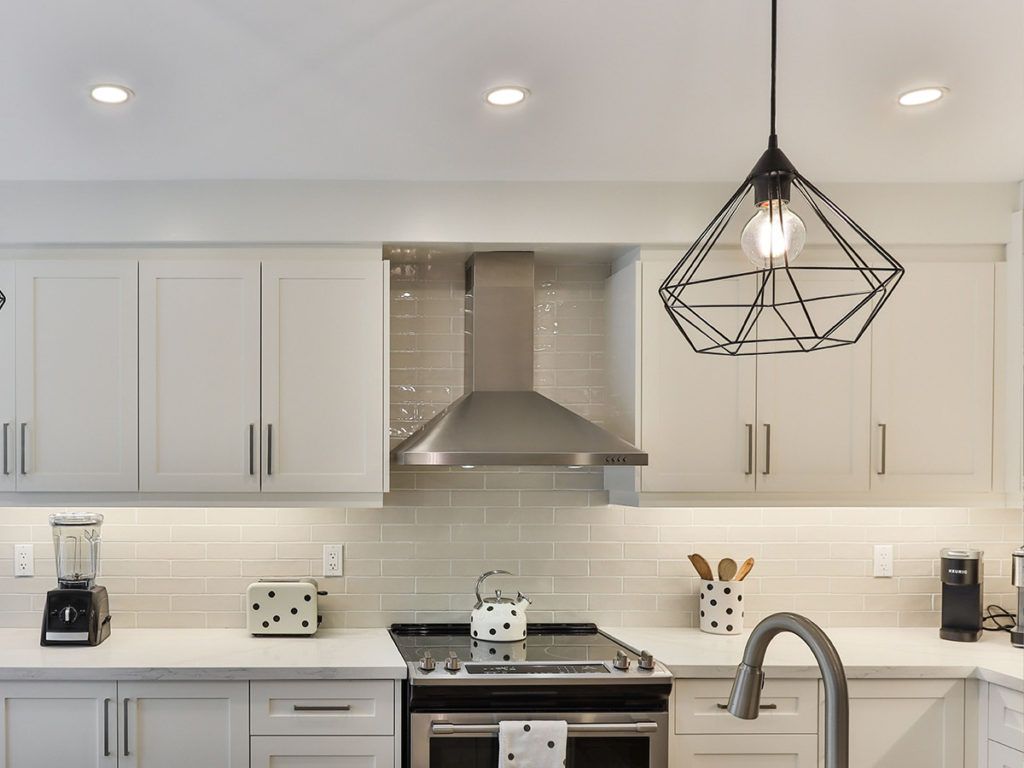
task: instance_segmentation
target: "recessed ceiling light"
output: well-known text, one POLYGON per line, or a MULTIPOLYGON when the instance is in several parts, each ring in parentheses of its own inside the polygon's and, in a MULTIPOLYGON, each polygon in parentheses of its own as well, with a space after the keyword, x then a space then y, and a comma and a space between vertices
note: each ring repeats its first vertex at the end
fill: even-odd
POLYGON ((905 106, 918 106, 928 104, 937 101, 945 96, 948 89, 936 86, 911 90, 900 95, 898 100, 900 105, 905 106))
POLYGON ((105 104, 122 104, 126 102, 134 95, 131 89, 121 85, 111 84, 100 84, 92 87, 90 91, 90 95, 93 100, 105 104))
POLYGON ((523 102, 529 94, 529 90, 520 86, 501 86, 488 90, 485 95, 485 98, 488 103, 495 106, 512 106, 523 102))

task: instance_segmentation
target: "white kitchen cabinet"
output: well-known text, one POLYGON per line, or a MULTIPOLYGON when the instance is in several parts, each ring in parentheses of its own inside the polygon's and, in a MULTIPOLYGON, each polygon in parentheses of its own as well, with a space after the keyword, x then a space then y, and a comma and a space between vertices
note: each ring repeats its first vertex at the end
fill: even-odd
POLYGON ((119 768, 180 768, 184 766, 216 766, 220 768, 249 768, 248 683, 240 681, 221 682, 217 681, 184 682, 180 681, 118 682, 118 734, 117 747, 119 768))
POLYGON ((142 491, 189 492, 255 492, 259 490, 260 386, 260 263, 248 261, 163 260, 140 263, 140 310, 140 486, 142 491))
POLYGON ((395 739, 391 737, 346 737, 340 736, 270 737, 263 736, 251 738, 251 768, 276 768, 280 766, 300 766, 304 768, 393 768, 395 764, 395 739))
POLYGON ((1024 751, 1024 693, 990 683, 988 687, 987 726, 987 734, 989 739, 1000 743, 1017 751, 1024 751))
POLYGON ((904 768, 908 766, 927 766, 931 768, 964 768, 965 705, 963 680, 857 680, 848 681, 850 698, 850 768, 904 768))
POLYGON ((994 741, 989 741, 987 755, 987 768, 1024 768, 1024 753, 1010 748, 994 741))
POLYGON ((4 294, 6 301, 0 311, 0 491, 14 491, 16 487, 16 474, 15 435, 16 431, 15 402, 15 266, 13 261, 0 262, 0 291, 4 294))
POLYGON ((17 484, 18 491, 138 491, 138 455, 137 264, 133 261, 96 261, 83 259, 60 261, 19 261, 16 268, 16 408, 18 453, 17 484))
POLYGON ((116 684, 112 682, 15 682, 0 682, 0 768, 40 768, 54 766, 62 768, 114 768, 117 764, 116 725, 116 684))
MULTIPOLYGON (((817 764, 817 735, 750 734, 732 735, 689 735, 676 737, 670 763, 671 768, 814 768, 817 764)), ((925 765, 909 763, 906 765, 925 765)))
POLYGON ((264 492, 380 492, 386 489, 385 433, 387 418, 385 411, 386 365, 387 262, 383 264, 377 260, 321 261, 279 260, 262 263, 262 488, 264 492))
MULTIPOLYGON (((756 458, 754 454, 756 358, 696 354, 666 313, 657 290, 674 263, 659 260, 641 263, 641 311, 640 444, 649 455, 649 465, 640 469, 641 492, 719 492, 754 491, 756 458)), ((723 301, 736 302, 739 294, 735 284, 724 285, 723 301)))
POLYGON ((872 488, 886 491, 985 492, 992 490, 994 269, 992 264, 910 264, 900 285, 875 322, 873 337, 872 397, 873 455, 872 488))

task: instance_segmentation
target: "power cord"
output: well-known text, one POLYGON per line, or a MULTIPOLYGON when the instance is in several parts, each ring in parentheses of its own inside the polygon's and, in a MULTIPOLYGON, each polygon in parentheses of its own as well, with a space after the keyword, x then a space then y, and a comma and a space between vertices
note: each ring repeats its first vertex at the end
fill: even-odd
POLYGON ((986 631, 999 631, 1010 632, 1016 627, 1016 615, 999 605, 992 604, 987 606, 983 615, 983 629, 986 631), (995 626, 985 626, 985 622, 990 622, 995 626), (1010 623, 1004 623, 1006 619, 1010 623))

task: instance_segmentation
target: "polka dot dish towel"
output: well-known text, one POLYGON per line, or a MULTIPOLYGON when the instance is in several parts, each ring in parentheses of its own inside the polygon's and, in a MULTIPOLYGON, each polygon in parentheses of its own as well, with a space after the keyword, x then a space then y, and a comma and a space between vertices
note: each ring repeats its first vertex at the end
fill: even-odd
POLYGON ((499 726, 499 768, 562 768, 565 764, 566 755, 567 725, 566 721, 542 720, 544 721, 502 721, 499 726))

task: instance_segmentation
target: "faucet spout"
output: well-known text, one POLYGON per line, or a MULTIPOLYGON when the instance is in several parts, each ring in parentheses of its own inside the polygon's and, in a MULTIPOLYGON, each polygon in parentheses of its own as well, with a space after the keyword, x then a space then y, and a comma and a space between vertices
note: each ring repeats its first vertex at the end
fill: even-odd
POLYGON ((849 701, 846 674, 841 660, 833 644, 823 630, 807 618, 793 613, 777 613, 762 620, 752 631, 745 648, 742 661, 738 667, 728 705, 729 713, 743 719, 754 719, 758 716, 761 691, 764 681, 763 662, 768 646, 775 637, 784 632, 795 634, 810 648, 819 666, 825 690, 825 751, 824 768, 849 768, 849 701))

